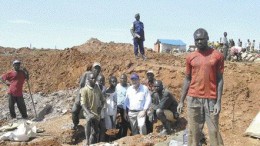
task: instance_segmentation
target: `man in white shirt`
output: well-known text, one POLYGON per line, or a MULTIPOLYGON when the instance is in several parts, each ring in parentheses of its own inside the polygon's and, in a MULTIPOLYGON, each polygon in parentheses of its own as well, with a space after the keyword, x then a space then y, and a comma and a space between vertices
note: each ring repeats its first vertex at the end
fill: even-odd
POLYGON ((147 131, 145 123, 147 110, 149 108, 151 101, 151 97, 150 93, 148 89, 149 88, 144 85, 140 84, 140 80, 138 75, 135 73, 134 72, 131 76, 132 85, 127 89, 126 98, 124 104, 124 118, 128 121, 130 122, 132 133, 132 135, 141 134, 145 135, 146 133, 147 135, 147 131))

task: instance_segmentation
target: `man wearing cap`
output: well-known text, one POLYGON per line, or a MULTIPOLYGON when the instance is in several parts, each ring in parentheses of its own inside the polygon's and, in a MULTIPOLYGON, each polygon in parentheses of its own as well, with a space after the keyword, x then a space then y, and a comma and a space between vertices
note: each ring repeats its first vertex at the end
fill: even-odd
POLYGON ((146 59, 144 48, 143 42, 145 41, 144 29, 144 25, 140 20, 140 16, 138 12, 135 16, 136 21, 134 21, 132 26, 130 30, 131 33, 133 37, 134 48, 134 52, 136 59, 140 58, 138 56, 139 51, 138 53, 138 47, 142 56, 143 60, 147 60, 146 59))
POLYGON ((170 134, 171 132, 171 124, 176 122, 177 119, 179 114, 177 112, 177 108, 178 104, 175 98, 167 89, 163 87, 163 84, 161 80, 156 80, 154 83, 154 91, 156 91, 152 93, 152 103, 150 107, 148 112, 149 118, 150 119, 153 121, 157 119, 161 121, 163 125, 163 130, 159 133, 162 135, 170 134))
POLYGON ((181 113, 183 108, 184 100, 187 95, 188 119, 188 146, 196 146, 200 145, 200 141, 202 138, 202 129, 206 120, 210 141, 210 146, 223 146, 223 141, 221 135, 219 131, 219 115, 221 108, 221 102, 223 87, 224 58, 222 54, 216 50, 208 46, 208 42, 209 38, 207 31, 201 28, 194 31, 194 39, 197 51, 191 53, 187 56, 186 61, 186 72, 180 102, 177 108, 178 112, 181 113))
MULTIPOLYGON (((79 124, 79 115, 82 108, 80 104, 80 92, 78 92, 78 94, 75 99, 75 101, 72 108, 72 118, 73 124, 72 129, 75 130, 77 129, 77 125, 79 124)), ((81 76, 79 86, 79 90, 84 87, 85 87, 86 84, 88 80, 87 79, 88 74, 92 72, 94 74, 95 78, 96 79, 98 75, 99 75, 101 71, 101 67, 100 63, 96 62, 94 62, 92 66, 92 70, 91 71, 87 71, 81 76)))
POLYGON ((129 120, 132 132, 132 135, 141 134, 145 135, 147 133, 146 124, 145 126, 146 114, 147 110, 149 107, 151 102, 151 98, 150 93, 148 89, 145 85, 140 84, 140 80, 138 75, 135 73, 134 72, 131 76, 132 85, 127 89, 125 102, 124 105, 124 117, 128 122, 129 120))
POLYGON ((156 79, 155 79, 153 70, 148 70, 146 74, 146 78, 148 78, 142 83, 147 86, 150 92, 151 95, 154 90, 154 83, 156 79))
MULTIPOLYGON (((152 71, 151 69, 147 71, 146 75, 147 79, 142 83, 146 86, 147 86, 150 92, 150 94, 151 96, 154 91, 154 83, 156 79, 154 78, 154 74, 153 69, 152 71)), ((147 133, 152 133, 153 131, 153 124, 151 120, 147 117, 146 119, 146 123, 145 121, 147 129, 147 133)))
POLYGON ((15 60, 14 62, 13 60, 13 66, 14 70, 11 71, 3 75, 2 75, 1 79, 2 83, 3 83, 9 87, 8 92, 9 109, 11 117, 14 118, 16 118, 16 116, 14 104, 17 103, 17 106, 22 116, 22 118, 28 118, 26 106, 24 100, 22 91, 25 80, 29 80, 29 74, 27 70, 25 68, 21 69, 20 68, 21 63, 19 60, 15 60))

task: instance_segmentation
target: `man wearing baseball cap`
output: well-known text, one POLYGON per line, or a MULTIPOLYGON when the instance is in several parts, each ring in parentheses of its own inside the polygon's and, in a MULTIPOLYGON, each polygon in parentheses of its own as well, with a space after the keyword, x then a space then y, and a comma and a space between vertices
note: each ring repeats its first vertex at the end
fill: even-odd
POLYGON ((21 62, 18 60, 14 60, 13 62, 13 66, 14 70, 8 72, 2 75, 0 80, 6 85, 9 87, 7 94, 8 93, 9 108, 10 114, 12 118, 16 118, 15 107, 14 108, 15 102, 22 116, 22 118, 28 118, 26 106, 24 100, 22 91, 23 89, 23 85, 25 81, 25 80, 29 80, 29 74, 27 70, 25 68, 21 69, 20 68, 21 62))
MULTIPOLYGON (((154 73, 152 69, 149 69, 146 73, 146 78, 143 82, 144 85, 148 87, 150 94, 151 94, 151 96, 154 91, 154 83, 156 79, 154 77, 154 73)), ((148 133, 152 133, 153 131, 153 125, 152 120, 151 122, 147 116, 146 120, 145 124, 146 122, 147 132, 148 133)))
POLYGON ((151 101, 151 97, 150 93, 148 89, 145 85, 140 84, 140 80, 138 74, 134 73, 131 76, 132 85, 127 89, 126 93, 126 97, 123 108, 124 108, 124 118, 128 121, 130 122, 132 134, 134 135, 139 134, 143 134, 143 135, 147 134, 147 131, 145 123, 147 110, 149 108, 151 101))
POLYGON ((154 90, 154 83, 156 79, 154 78, 154 74, 153 69, 152 71, 151 69, 147 71, 146 74, 146 80, 142 83, 147 86, 151 94, 154 90))
MULTIPOLYGON (((75 99, 75 101, 72 108, 72 118, 73 124, 72 129, 75 130, 76 130, 79 123, 79 115, 82 108, 82 106, 80 104, 80 92, 78 92, 78 94, 75 99)), ((79 89, 84 88, 88 80, 87 79, 88 74, 92 72, 94 75, 96 79, 98 75, 99 75, 101 71, 101 67, 100 63, 96 62, 94 62, 92 66, 92 67, 91 71, 87 71, 81 76, 79 85, 79 89)))

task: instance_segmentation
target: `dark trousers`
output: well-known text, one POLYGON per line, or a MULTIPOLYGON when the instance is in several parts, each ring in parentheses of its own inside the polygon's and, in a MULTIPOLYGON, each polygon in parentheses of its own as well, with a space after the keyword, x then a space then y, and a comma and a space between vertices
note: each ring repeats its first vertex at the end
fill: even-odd
POLYGON ((106 134, 105 133, 106 131, 105 118, 101 119, 100 118, 100 122, 99 129, 100 127, 99 140, 101 142, 106 142, 107 138, 106 134))
POLYGON ((223 50, 224 59, 227 60, 228 54, 228 49, 229 49, 226 45, 225 47, 224 45, 223 50))
POLYGON ((79 118, 80 112, 82 108, 82 106, 80 104, 80 93, 78 93, 78 94, 73 105, 72 109, 71 113, 72 111, 72 119, 74 126, 78 125, 79 123, 79 118))
POLYGON ((99 126, 99 120, 98 120, 95 118, 90 119, 86 118, 87 120, 85 127, 85 131, 86 141, 87 145, 94 144, 94 143, 98 143, 99 141, 99 131, 100 133, 99 126))
POLYGON ((134 40, 134 54, 137 55, 138 55, 138 47, 140 52, 142 55, 145 55, 143 43, 143 40, 138 38, 134 38, 133 42, 134 40))
POLYGON ((16 118, 15 108, 14 106, 16 102, 17 104, 17 106, 22 116, 22 118, 28 118, 26 106, 24 100, 24 98, 22 97, 16 97, 9 94, 8 93, 9 107, 10 114, 12 118, 16 118))
POLYGON ((146 119, 145 123, 146 123, 147 130, 147 134, 154 132, 153 131, 153 122, 149 120, 149 118, 147 115, 146 119))
POLYGON ((118 132, 117 138, 121 138, 127 136, 127 131, 129 127, 130 130, 130 126, 129 122, 127 122, 124 118, 124 109, 119 107, 117 107, 117 110, 119 114, 120 112, 121 123, 120 121, 117 125, 118 130, 119 128, 119 134, 118 132))

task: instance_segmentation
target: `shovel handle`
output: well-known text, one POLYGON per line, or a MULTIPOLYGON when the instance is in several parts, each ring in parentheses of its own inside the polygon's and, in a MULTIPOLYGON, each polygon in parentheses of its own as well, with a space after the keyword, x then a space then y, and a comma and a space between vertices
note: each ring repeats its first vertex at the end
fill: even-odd
POLYGON ((29 81, 27 80, 26 80, 29 91, 30 97, 32 101, 33 106, 35 114, 35 118, 37 118, 37 113, 35 107, 34 101, 31 93, 29 81))

